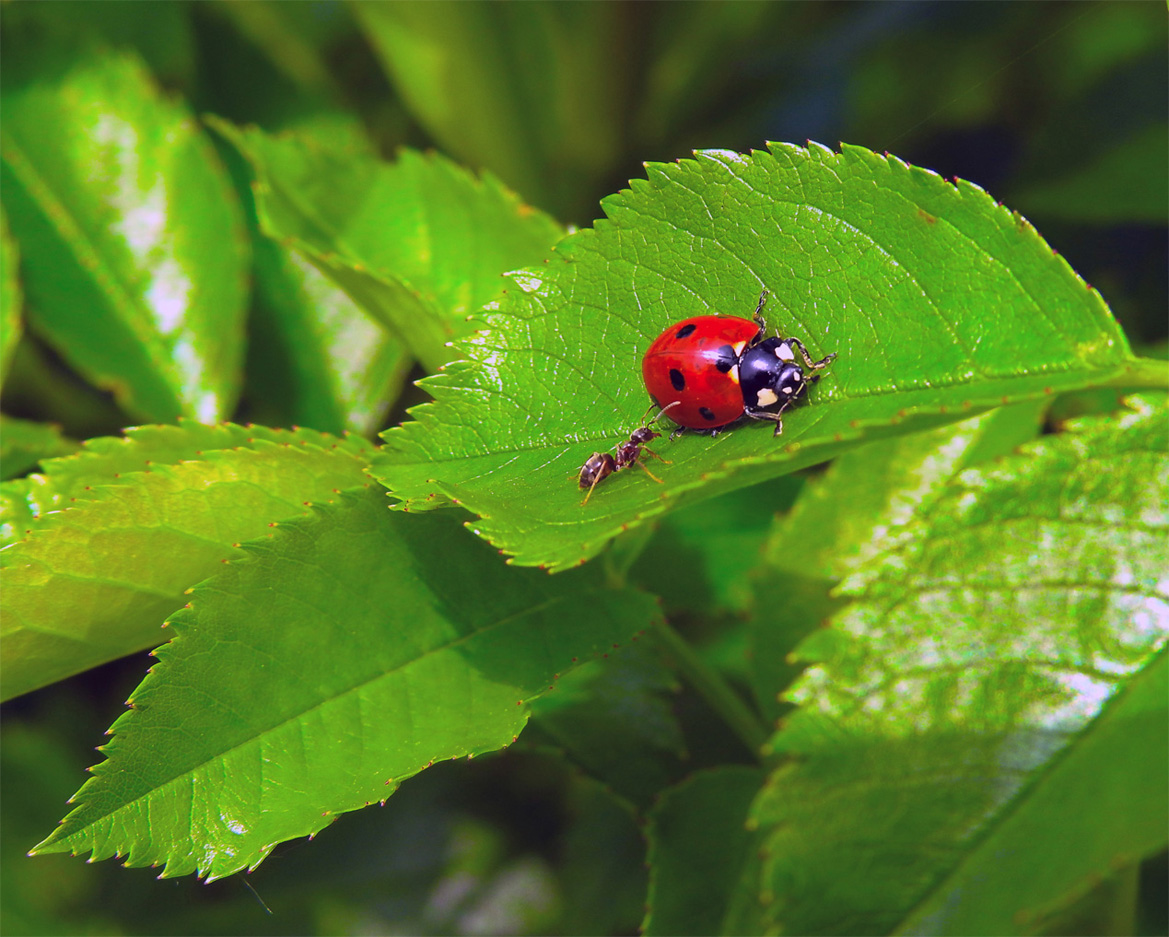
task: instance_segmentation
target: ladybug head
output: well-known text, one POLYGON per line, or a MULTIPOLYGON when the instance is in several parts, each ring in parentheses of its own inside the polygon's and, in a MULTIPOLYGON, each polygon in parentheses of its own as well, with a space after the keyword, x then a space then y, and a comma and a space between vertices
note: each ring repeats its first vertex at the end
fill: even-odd
POLYGON ((749 412, 777 409, 781 410, 801 395, 809 382, 804 370, 796 361, 795 351, 789 341, 770 337, 745 353, 740 363, 740 379, 745 409, 749 412))

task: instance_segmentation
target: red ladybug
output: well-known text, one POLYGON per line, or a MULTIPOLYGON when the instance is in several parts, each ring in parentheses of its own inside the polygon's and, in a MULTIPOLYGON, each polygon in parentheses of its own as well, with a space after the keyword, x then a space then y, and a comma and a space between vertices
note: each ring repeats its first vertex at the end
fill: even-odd
POLYGON ((782 432, 782 412, 820 378, 818 373, 837 357, 834 353, 814 362, 801 342, 794 338, 766 337, 766 325, 761 315, 769 293, 763 290, 752 320, 714 315, 692 317, 670 326, 653 341, 642 360, 643 380, 657 406, 670 409, 670 417, 680 428, 717 431, 745 417, 775 422, 775 436, 782 432), (796 362, 797 349, 806 367, 796 362))

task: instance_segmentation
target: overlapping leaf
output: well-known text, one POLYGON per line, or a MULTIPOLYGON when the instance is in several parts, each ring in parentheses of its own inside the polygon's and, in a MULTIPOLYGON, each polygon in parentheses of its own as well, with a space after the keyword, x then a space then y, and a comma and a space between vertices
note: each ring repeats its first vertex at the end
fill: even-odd
POLYGON ((596 553, 611 537, 685 499, 706 497, 827 459, 857 441, 949 421, 990 406, 1095 383, 1154 380, 1134 363, 1122 334, 1101 300, 1027 224, 969 183, 950 184, 933 174, 852 146, 841 153, 778 145, 747 156, 713 150, 670 166, 650 165, 648 179, 603 202, 608 218, 560 243, 553 263, 522 274, 481 331, 458 347, 466 357, 425 383, 437 402, 414 411, 417 421, 390 432, 377 476, 413 510, 453 499, 481 517, 471 527, 523 563, 563 569, 596 553), (661 487, 634 470, 613 477, 582 507, 574 476, 591 451, 610 447, 642 422, 648 401, 640 376, 640 357, 653 338, 674 320, 700 313, 749 315, 762 287, 773 291, 768 316, 781 333, 802 338, 814 353, 840 355, 805 407, 789 415, 783 440, 773 440, 767 427, 749 426, 714 439, 687 436, 658 448, 671 463, 660 466, 661 487))
POLYGON ((5 571, 0 632, 4 643, 0 691, 6 699, 163 640, 159 627, 167 615, 183 604, 184 590, 216 571, 223 560, 237 552, 237 541, 262 536, 277 521, 304 513, 311 502, 331 500, 338 490, 364 484, 368 444, 301 430, 292 434, 235 427, 143 428, 133 440, 95 442, 88 451, 47 464, 49 474, 6 485, 8 525, 30 524, 0 556, 5 571))
POLYGON ((435 369, 451 359, 450 340, 470 332, 465 318, 500 293, 503 271, 542 261, 562 231, 548 216, 526 205, 489 175, 478 178, 436 154, 424 156, 405 149, 392 165, 361 152, 327 149, 314 140, 269 136, 256 129, 242 130, 219 120, 213 125, 240 150, 256 172, 254 191, 261 224, 266 234, 300 251, 374 317, 389 326, 427 367, 435 369))
POLYGON ((164 100, 139 60, 110 54, 80 58, 54 75, 27 82, 7 81, 4 89, 3 196, 10 226, 20 243, 32 324, 69 362, 97 386, 110 389, 127 410, 147 420, 167 421, 185 413, 211 422, 229 414, 239 390, 246 292, 247 247, 239 208, 208 142, 183 106, 164 100))
POLYGON ((7 376, 9 364, 22 330, 21 308, 22 302, 19 274, 19 252, 9 233, 6 214, 0 210, 0 382, 7 376))
MULTIPOLYGON (((26 472, 40 460, 70 452, 77 445, 65 440, 58 426, 18 419, 0 414, 0 478, 8 479, 26 472)), ((5 519, 0 508, 0 524, 5 519)))
POLYGON ((753 820, 766 835, 758 889, 765 899, 767 927, 800 933, 1014 933, 1025 931, 1111 870, 1117 855, 1133 860, 1166 846, 1166 648, 1169 643, 1169 598, 1165 586, 1169 445, 1165 404, 1140 401, 1122 418, 1094 418, 991 469, 967 471, 889 550, 861 566, 845 585, 857 601, 803 645, 800 654, 813 663, 790 696, 801 707, 774 739, 774 749, 793 758, 776 772, 753 808, 753 820))
POLYGON ((836 459, 823 476, 807 484, 793 510, 775 521, 758 564, 753 568, 754 588, 753 613, 749 619, 751 680, 760 708, 773 719, 790 708, 781 697, 800 670, 788 657, 799 641, 844 605, 844 600, 833 594, 843 578, 873 556, 893 548, 893 536, 914 538, 918 529, 910 523, 915 514, 927 518, 931 505, 962 470, 1006 454, 1037 436, 1046 402, 1042 399, 988 412, 969 420, 910 436, 861 446, 836 459))
POLYGON ((388 512, 381 492, 348 493, 313 517, 283 524, 273 540, 250 544, 244 561, 234 560, 194 592, 190 607, 172 618, 178 638, 158 652, 161 662, 131 698, 132 710, 116 722, 104 761, 75 798, 78 806, 36 851, 92 851, 94 860, 121 854, 130 865, 163 864, 165 877, 195 872, 213 879, 256 865, 282 840, 316 832, 340 813, 386 799, 403 780, 438 760, 471 755, 509 745, 527 720, 527 702, 553 688, 558 674, 630 637, 651 623, 656 613, 652 597, 605 586, 593 569, 552 579, 533 571, 509 570, 493 551, 467 535, 449 513, 416 518, 388 512))
POLYGON ((642 933, 648 935, 709 935, 721 933, 749 933, 745 930, 728 930, 726 925, 736 906, 745 901, 757 901, 756 894, 743 894, 744 870, 750 863, 757 834, 748 831, 745 823, 750 806, 765 776, 761 769, 747 766, 725 766, 695 775, 666 792, 651 813, 647 832, 649 844, 650 887, 642 933))

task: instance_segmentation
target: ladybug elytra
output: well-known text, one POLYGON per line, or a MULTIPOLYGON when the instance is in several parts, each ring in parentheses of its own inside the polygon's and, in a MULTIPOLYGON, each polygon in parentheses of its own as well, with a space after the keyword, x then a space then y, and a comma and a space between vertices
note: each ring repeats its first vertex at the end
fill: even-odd
POLYGON ((713 315, 696 316, 671 325, 656 338, 642 359, 644 385, 657 405, 671 410, 670 417, 680 428, 711 431, 711 435, 744 418, 773 421, 777 437, 782 431, 782 412, 802 395, 810 384, 819 380, 819 372, 837 357, 834 352, 815 362, 801 341, 795 338, 765 337, 767 329, 761 314, 769 293, 764 289, 752 319, 713 315), (797 361, 797 350, 804 366, 797 361))

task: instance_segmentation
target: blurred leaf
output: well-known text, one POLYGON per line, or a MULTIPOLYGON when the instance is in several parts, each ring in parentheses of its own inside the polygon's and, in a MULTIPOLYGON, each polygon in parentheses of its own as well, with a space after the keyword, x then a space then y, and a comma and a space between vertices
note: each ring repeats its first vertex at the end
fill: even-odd
POLYGON ((565 911, 559 929, 548 929, 544 933, 611 934, 634 934, 644 911, 647 874, 645 847, 640 821, 618 797, 587 778, 575 778, 570 784, 565 802, 569 817, 560 844, 565 911))
POLYGON ((534 706, 533 722, 524 735, 523 744, 555 751, 635 807, 642 808, 676 776, 687 753, 680 726, 672 707, 672 697, 681 689, 673 672, 667 669, 654 649, 642 643, 606 654, 606 659, 588 664, 557 681, 557 692, 541 698, 534 706))
POLYGON ((476 168, 491 170, 535 203, 550 209, 578 208, 574 198, 612 165, 618 153, 621 113, 631 80, 630 57, 614 50, 623 40, 623 9, 617 4, 507 4, 438 0, 426 3, 355 3, 353 9, 410 111, 451 155, 476 168))
MULTIPOLYGON (((126 654, 162 643, 160 626, 167 615, 183 604, 184 590, 215 572, 238 551, 238 541, 268 535, 278 521, 306 513, 306 505, 334 498, 338 490, 369 483, 364 474, 368 446, 303 430, 284 434, 254 428, 251 442, 170 463, 151 461, 143 471, 109 474, 110 462, 83 454, 57 464, 94 466, 94 472, 75 481, 86 493, 79 498, 41 489, 34 493, 43 500, 59 500, 65 507, 42 516, 23 539, 0 554, 4 569, 4 589, 0 601, 0 631, 5 647, 0 673, 3 698, 7 699, 126 654)), ((136 448, 132 442, 121 452, 129 456, 136 448)))
POLYGON ((282 244, 297 249, 374 317, 391 328, 430 370, 451 360, 450 339, 470 333, 465 317, 499 294, 504 271, 544 258, 561 232, 550 218, 522 203, 489 175, 479 179, 437 155, 424 156, 404 149, 395 164, 387 164, 365 154, 326 148, 311 139, 267 136, 257 129, 239 129, 219 120, 212 124, 241 151, 256 173, 255 196, 262 229, 282 244))
POLYGON ((0 210, 0 385, 8 375, 11 358, 22 332, 22 296, 20 284, 19 253, 17 246, 9 234, 6 213, 0 210))
POLYGON ((141 63, 130 57, 109 55, 75 61, 66 73, 4 88, 3 195, 10 227, 21 244, 30 322, 69 363, 97 386, 111 390, 123 407, 148 420, 169 421, 184 413, 211 422, 230 413, 238 391, 242 356, 247 250, 240 213, 213 152, 185 108, 162 98, 141 63))
POLYGON ((262 367, 275 354, 283 351, 291 365, 287 397, 281 401, 282 410, 291 414, 290 422, 333 432, 349 430, 368 436, 384 426, 383 417, 396 399, 412 362, 403 346, 384 326, 374 321, 335 284, 303 258, 265 238, 257 243, 257 285, 262 311, 257 331, 269 338, 267 343, 254 359, 266 375, 265 388, 271 391, 271 373, 262 367))
MULTIPOLYGON (((327 440, 321 434, 224 423, 210 426, 180 419, 179 425, 156 425, 127 428, 124 436, 99 437, 82 441, 80 451, 69 456, 44 460, 41 474, 0 484, 0 521, 9 526, 13 516, 32 518, 34 523, 72 503, 103 498, 106 487, 124 482, 138 484, 137 473, 149 473, 153 466, 200 460, 216 451, 251 449, 257 444, 272 443, 286 447, 327 440)), ((339 444, 353 451, 362 452, 362 442, 329 440, 327 444, 339 444)), ((6 532, 5 545, 12 541, 6 532)))
POLYGON ((1167 784, 1165 652, 1169 623, 1164 583, 1169 467, 1166 409, 1136 400, 1133 413, 1086 421, 988 469, 967 471, 882 554, 863 564, 844 585, 855 603, 800 647, 799 656, 813 662, 789 695, 800 707, 773 740, 774 751, 793 758, 774 772, 751 814, 765 839, 761 884, 770 928, 797 933, 1021 933, 1037 911, 1050 911, 1110 871, 1117 855, 1135 860, 1165 846, 1167 784))
POLYGON ((803 478, 786 476, 745 489, 736 490, 678 510, 666 516, 631 569, 631 576, 640 586, 659 595, 668 615, 700 616, 742 612, 750 604, 751 588, 750 578, 778 512, 790 508, 803 484, 803 478))
POLYGON ((649 167, 649 177, 603 203, 609 219, 558 244, 558 263, 521 273, 483 330, 457 346, 465 357, 423 383, 437 401, 412 411, 417 421, 390 431, 373 472, 412 510, 451 499, 481 517, 471 527, 523 564, 562 569, 592 557, 614 536, 680 504, 747 486, 826 460, 864 439, 896 435, 963 418, 983 408, 1092 384, 1159 381, 1133 358, 1104 302, 1025 223, 970 183, 949 184, 934 174, 851 146, 840 153, 775 144, 771 153, 702 152, 697 159, 649 167), (804 406, 789 415, 783 440, 773 440, 769 427, 756 425, 710 439, 691 434, 661 447, 660 486, 635 471, 619 474, 582 507, 575 476, 591 451, 607 449, 643 421, 647 400, 640 374, 640 356, 664 327, 699 312, 749 315, 763 286, 774 291, 769 315, 783 334, 801 337, 816 356, 835 351, 840 355, 804 406))
POLYGON ((22 420, 0 414, 0 478, 6 479, 23 474, 44 458, 63 455, 72 451, 77 445, 63 438, 59 426, 22 420))
POLYGON ((87 0, 58 0, 52 3, 8 4, 4 9, 4 29, 2 41, 6 69, 36 68, 60 53, 72 59, 92 54, 98 49, 115 49, 142 58, 158 81, 165 86, 190 88, 195 82, 197 51, 190 13, 196 5, 184 2, 143 5, 135 0, 103 0, 99 4, 87 0))
POLYGON ((104 761, 76 797, 78 806, 36 852, 91 850, 95 860, 121 854, 130 866, 165 863, 164 877, 198 872, 212 879, 258 865, 279 841, 317 832, 340 814, 388 797, 401 782, 437 761, 480 753, 510 745, 527 720, 527 703, 548 690, 556 675, 638 632, 656 615, 651 598, 600 586, 589 572, 552 579, 535 572, 507 570, 493 552, 466 535, 450 515, 412 517, 387 511, 381 492, 343 495, 335 505, 316 507, 316 517, 284 523, 273 541, 250 544, 244 562, 232 562, 195 591, 189 608, 171 618, 178 637, 158 653, 161 661, 131 698, 132 709, 117 721, 104 761))
MULTIPOLYGON (((239 31, 253 43, 290 82, 316 94, 338 95, 339 91, 321 47, 322 43, 346 19, 325 15, 325 5, 318 3, 283 3, 270 0, 251 0, 247 4, 221 1, 214 4, 214 12, 229 19, 239 31)), ((345 10, 343 4, 328 4, 341 11, 345 10)))
POLYGON ((725 930, 724 920, 740 886, 745 861, 757 836, 745 828, 748 810, 766 776, 761 769, 744 766, 726 766, 698 773, 665 793, 651 813, 647 834, 649 845, 650 886, 642 932, 646 935, 704 935, 742 932, 725 930))
POLYGON ((1165 171, 1169 164, 1169 123, 1151 124, 1125 140, 1118 141, 1107 151, 1086 165, 1072 164, 1072 168, 1048 173, 1047 177, 1018 192, 1018 204, 1029 214, 1072 221, 1108 224, 1139 222, 1163 225, 1169 223, 1169 174, 1165 171))

